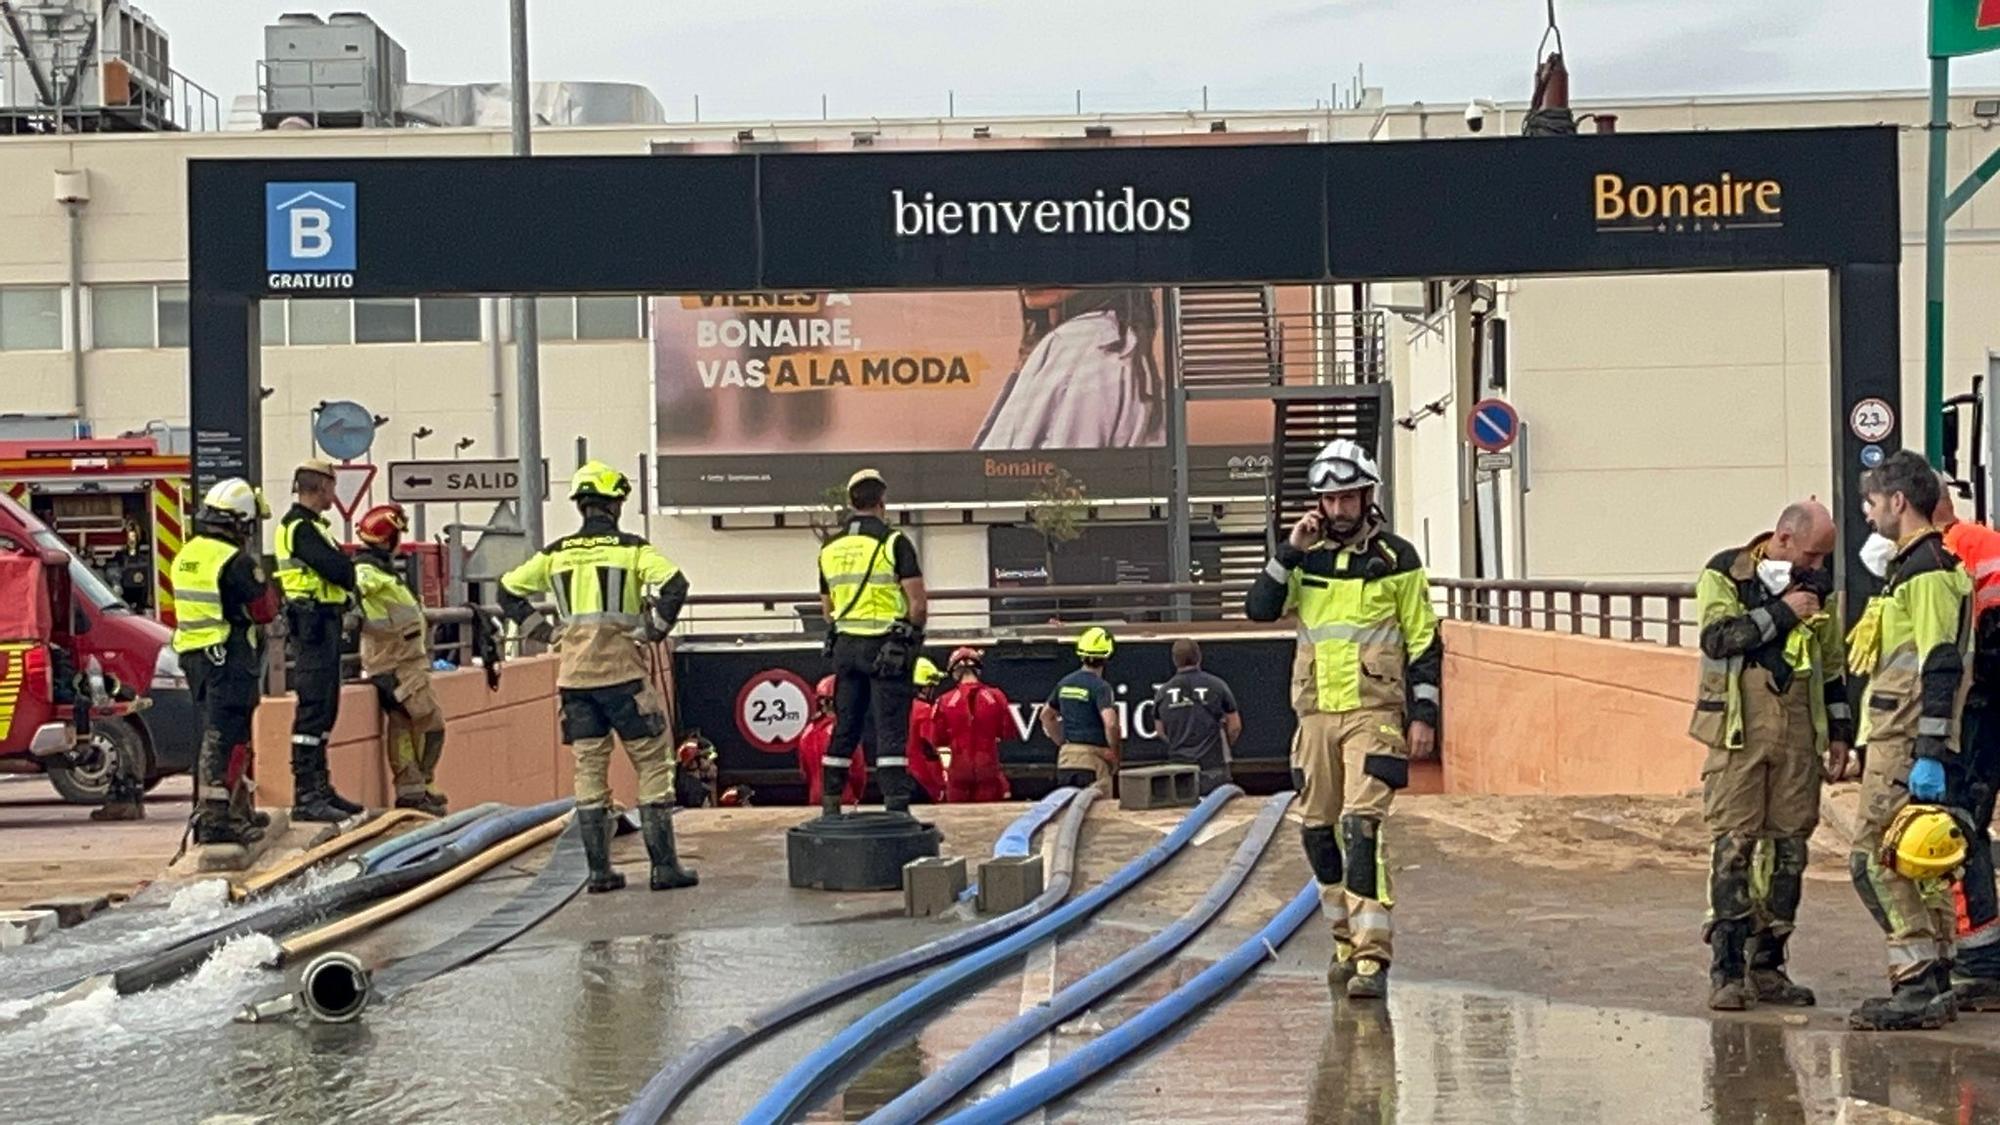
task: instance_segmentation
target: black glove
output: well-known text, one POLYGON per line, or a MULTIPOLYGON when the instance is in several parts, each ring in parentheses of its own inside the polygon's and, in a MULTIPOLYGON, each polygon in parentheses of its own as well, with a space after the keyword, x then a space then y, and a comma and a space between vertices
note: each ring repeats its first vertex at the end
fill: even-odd
POLYGON ((648 598, 643 607, 640 637, 646 644, 656 644, 666 639, 672 631, 674 623, 664 612, 659 603, 648 598))
POLYGON ((546 615, 536 611, 520 623, 520 634, 524 639, 545 645, 553 639, 554 631, 554 624, 546 615))

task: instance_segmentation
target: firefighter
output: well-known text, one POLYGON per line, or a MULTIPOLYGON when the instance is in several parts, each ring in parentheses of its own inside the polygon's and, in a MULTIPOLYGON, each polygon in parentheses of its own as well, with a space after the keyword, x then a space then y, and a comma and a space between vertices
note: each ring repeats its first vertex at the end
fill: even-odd
POLYGON ((254 763, 251 752, 252 716, 261 696, 262 628, 277 618, 281 602, 250 546, 256 542, 258 522, 270 515, 262 495, 244 479, 230 478, 211 486, 195 515, 194 531, 172 563, 172 582, 177 604, 177 623, 171 642, 187 678, 202 726, 197 760, 193 840, 199 844, 249 844, 261 838, 270 818, 254 809, 254 763))
POLYGON ((712 807, 716 805, 718 792, 719 755, 713 743, 697 730, 688 732, 676 749, 675 805, 682 808, 712 807))
POLYGON ((1046 702, 1041 717, 1044 732, 1059 747, 1056 764, 1058 785, 1095 789, 1107 797, 1112 794, 1112 780, 1121 757, 1121 732, 1113 689, 1102 675, 1116 647, 1111 633, 1100 627, 1089 628, 1080 637, 1075 648, 1082 667, 1060 680, 1046 702))
POLYGON ((939 757, 934 726, 935 702, 944 674, 929 657, 918 657, 912 677, 917 691, 910 712, 907 743, 910 776, 930 802, 943 802, 946 797, 945 769, 939 757))
POLYGON ((356 534, 365 547, 355 566, 362 616, 360 655, 363 678, 375 687, 386 722, 385 752, 395 788, 395 805, 442 816, 447 808, 446 796, 435 786, 435 774, 446 736, 446 721, 432 685, 432 642, 421 604, 396 574, 396 552, 410 524, 402 506, 393 503, 369 509, 356 525, 356 534))
POLYGON ((674 784, 673 741, 663 703, 650 684, 646 645, 665 639, 675 624, 690 586, 685 575, 645 539, 620 532, 619 519, 632 487, 624 474, 595 460, 576 469, 570 494, 583 520, 578 532, 546 546, 500 580, 500 603, 507 614, 530 639, 551 640, 555 629, 528 602, 528 595, 551 594, 560 623, 558 681, 563 742, 575 750, 576 815, 583 828, 592 894, 620 889, 626 882, 609 864, 608 768, 614 733, 638 772, 642 831, 651 866, 649 883, 653 891, 697 885, 697 874, 679 864, 671 819, 674 784))
MULTIPOLYGON (((817 683, 815 693, 814 714, 800 738, 798 748, 799 764, 806 781, 809 805, 822 805, 826 755, 836 723, 835 712, 837 677, 828 674, 817 683)), ((864 750, 859 745, 851 755, 844 791, 835 794, 835 801, 844 800, 846 804, 859 805, 866 788, 867 770, 864 750)))
POLYGON ((851 514, 841 531, 818 554, 821 606, 830 626, 828 645, 836 679, 835 725, 825 758, 821 805, 824 816, 840 815, 839 797, 866 722, 872 720, 876 735, 871 746, 887 812, 906 812, 911 796, 907 749, 915 661, 922 647, 927 601, 916 545, 886 522, 887 484, 876 469, 861 469, 849 479, 847 492, 851 514))
POLYGON ((1009 785, 1000 763, 999 742, 1010 735, 1013 721, 1012 706, 1001 689, 981 682, 983 660, 977 648, 962 647, 952 652, 946 664, 957 684, 934 705, 934 738, 949 755, 947 771, 947 802, 954 803, 1002 801, 1010 797, 1009 785))
MULTIPOLYGON (((1943 534, 1945 548, 1958 558, 1973 580, 1975 636, 1971 690, 1965 703, 1960 768, 1947 770, 1947 804, 1965 815, 1969 839, 1986 842, 1994 815, 1996 788, 2000 788, 2000 715, 1993 710, 2000 704, 2000 533, 1978 523, 1958 520, 1949 487, 1941 482, 1940 499, 1932 520, 1943 534)), ((1961 1007, 1973 1010, 2000 1010, 2000 898, 1997 894, 1991 847, 1971 847, 1964 872, 1954 887, 1956 960, 1952 972, 1954 994, 1961 1007)))
POLYGON ((324 515, 334 504, 334 470, 326 460, 307 460, 294 473, 295 504, 282 517, 276 538, 277 578, 284 594, 292 684, 297 701, 291 741, 294 788, 293 820, 330 823, 363 811, 361 806, 339 795, 332 786, 326 741, 337 719, 342 679, 341 663, 342 621, 356 587, 355 565, 329 538, 330 525, 324 515))
POLYGON ((1703 771, 1705 820, 1711 839, 1709 913, 1703 936, 1711 948, 1710 1009, 1743 1010, 1749 1002, 1808 1007, 1816 1001, 1812 991, 1792 982, 1786 972, 1786 951, 1800 905, 1809 838, 1819 822, 1821 759, 1844 761, 1853 738, 1853 716, 1846 696, 1844 638, 1831 572, 1823 566, 1837 534, 1831 514, 1817 502, 1798 502, 1784 509, 1773 530, 1711 559, 1697 581, 1702 660, 1690 735, 1710 749, 1703 771), (1752 888, 1760 849, 1770 872, 1763 888, 1752 888))
POLYGON ((1307 481, 1318 502, 1292 528, 1246 597, 1247 617, 1266 622, 1295 614, 1299 631, 1293 702, 1300 718, 1292 752, 1302 774, 1302 841, 1336 940, 1328 985, 1354 999, 1385 997, 1392 954, 1392 887, 1382 851, 1383 822, 1396 792, 1408 784, 1408 761, 1433 755, 1441 703, 1442 644, 1421 560, 1414 546, 1385 530, 1386 519, 1374 500, 1381 472, 1362 446, 1344 438, 1325 445, 1308 467, 1307 481))
POLYGON ((1920 455, 1900 450, 1861 478, 1866 511, 1875 531, 1896 544, 1886 568, 1884 591, 1871 611, 1873 638, 1861 638, 1869 616, 1858 627, 1849 666, 1870 677, 1860 716, 1859 740, 1865 747, 1858 822, 1849 867, 1857 892, 1886 935, 1891 996, 1867 1000, 1849 1015, 1849 1026, 1859 1030, 1904 1030, 1939 1026, 1955 1014, 1949 978, 1954 928, 1948 889, 1933 879, 1915 879, 1884 858, 1882 846, 1907 805, 1940 802, 1946 795, 1947 763, 1958 766, 1960 713, 1970 682, 1972 583, 1931 522, 1940 500, 1938 479, 1920 455))

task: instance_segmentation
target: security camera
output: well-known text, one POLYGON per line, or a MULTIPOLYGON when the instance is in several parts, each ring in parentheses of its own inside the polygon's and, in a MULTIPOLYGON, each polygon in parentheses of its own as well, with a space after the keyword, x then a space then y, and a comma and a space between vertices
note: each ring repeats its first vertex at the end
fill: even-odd
POLYGON ((1464 114, 1466 126, 1470 132, 1477 133, 1482 132, 1486 121, 1487 111, 1479 102, 1475 101, 1468 104, 1464 114))

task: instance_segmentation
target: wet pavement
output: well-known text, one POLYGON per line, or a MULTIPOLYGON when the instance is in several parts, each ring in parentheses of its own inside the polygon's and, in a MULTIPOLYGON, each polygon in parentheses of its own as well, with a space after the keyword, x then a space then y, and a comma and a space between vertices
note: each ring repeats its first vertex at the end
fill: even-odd
MULTIPOLYGON (((1827 996, 1802 1024, 1773 1011, 1714 1021, 1699 1013, 1700 947, 1687 948, 1700 901, 1700 874, 1669 863, 1610 871, 1549 871, 1452 828, 1407 816, 1397 852, 1402 958, 1387 1006, 1330 1004, 1323 977, 1328 941, 1314 922, 1224 1003, 1047 1112, 1054 1121, 1577 1122, 2000 1121, 2000 1015, 1970 1016, 1938 1035, 1864 1037, 1841 1030, 1841 1013, 1873 987, 1880 944, 1845 884, 1819 879, 1808 889, 1809 979, 1827 996)), ((612 1120, 657 1067, 708 1033, 808 984, 944 933, 959 921, 901 919, 896 896, 794 892, 784 885, 782 829, 797 811, 752 810, 688 816, 680 836, 704 883, 693 891, 584 897, 508 948, 369 1010, 353 1025, 234 1025, 233 1011, 277 980, 252 942, 229 948, 189 979, 142 997, 96 997, 48 1011, 0 1003, 0 1105, 8 1122, 588 1122, 612 1120)), ((1042 948, 878 1058, 808 1120, 859 1120, 994 1027, 1139 942, 1190 905, 1225 866, 1258 802, 1236 801, 1195 846, 1073 935, 1042 948)), ((1243 894, 1179 956, 1022 1052, 974 1090, 975 1097, 1050 1063, 1188 979, 1261 925, 1305 879, 1293 834, 1281 830, 1243 894)), ((47 946, 0 955, 0 996, 24 980, 101 964, 167 926, 189 929, 217 916, 213 900, 160 890, 47 946)), ((823 1013, 740 1057, 695 1091, 673 1121, 734 1121, 804 1053, 900 986, 892 985, 823 1013)), ((523 887, 546 849, 367 939, 355 950, 370 962, 410 953, 446 936, 523 887)), ((1099 880, 1159 837, 1175 816, 1098 810, 1083 837, 1082 881, 1099 880)), ((979 856, 1019 807, 947 811, 947 850, 979 856)), ((637 838, 620 839, 617 853, 628 874, 644 878, 637 838)))

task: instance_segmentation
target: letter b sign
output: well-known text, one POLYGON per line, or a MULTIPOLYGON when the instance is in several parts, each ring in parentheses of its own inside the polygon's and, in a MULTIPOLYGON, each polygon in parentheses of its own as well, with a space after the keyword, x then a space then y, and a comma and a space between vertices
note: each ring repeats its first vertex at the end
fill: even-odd
POLYGON ((273 271, 350 271, 356 269, 356 190, 353 182, 275 182, 266 184, 267 232, 267 269, 273 271))

